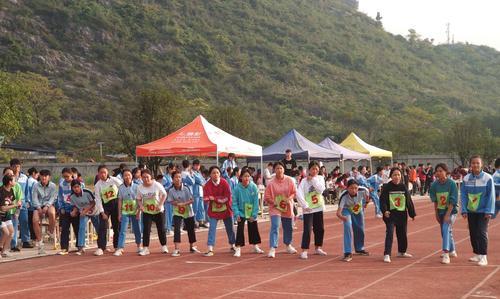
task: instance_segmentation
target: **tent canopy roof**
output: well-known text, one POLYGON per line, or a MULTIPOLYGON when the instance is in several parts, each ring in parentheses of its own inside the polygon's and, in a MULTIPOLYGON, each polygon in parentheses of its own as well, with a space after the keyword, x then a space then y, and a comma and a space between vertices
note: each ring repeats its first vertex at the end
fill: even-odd
POLYGON ((342 154, 342 158, 345 160, 368 160, 371 158, 370 155, 351 150, 336 143, 329 138, 328 137, 323 140, 323 141, 318 144, 323 147, 339 153, 342 154))
POLYGON ((392 158, 392 152, 373 146, 365 142, 359 137, 355 133, 351 132, 340 145, 352 150, 366 154, 370 155, 370 157, 388 157, 392 158))
POLYGON ((178 130, 162 138, 143 145, 136 146, 136 155, 144 157, 177 156, 181 155, 190 156, 215 156, 218 154, 223 157, 229 153, 234 153, 238 156, 262 156, 262 147, 238 138, 216 127, 210 123, 200 114, 194 120, 178 130))

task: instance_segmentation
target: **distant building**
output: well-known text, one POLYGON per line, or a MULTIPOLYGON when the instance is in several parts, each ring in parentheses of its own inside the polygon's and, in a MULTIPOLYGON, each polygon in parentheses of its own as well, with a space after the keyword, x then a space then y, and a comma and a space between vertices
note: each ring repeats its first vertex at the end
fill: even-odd
POLYGON ((24 145, 14 144, 2 144, 0 148, 12 150, 16 152, 16 157, 22 158, 23 162, 55 162, 57 161, 56 155, 57 151, 53 149, 41 148, 37 148, 24 145))

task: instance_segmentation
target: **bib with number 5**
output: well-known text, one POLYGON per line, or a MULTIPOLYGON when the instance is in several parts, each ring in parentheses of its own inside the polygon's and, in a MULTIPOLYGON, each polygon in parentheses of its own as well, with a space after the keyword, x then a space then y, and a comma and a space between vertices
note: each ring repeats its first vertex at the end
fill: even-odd
POLYGON ((158 208, 157 210, 158 205, 156 199, 154 198, 146 199, 144 199, 144 213, 150 214, 152 215, 161 213, 160 212, 158 208))
POLYGON ((468 196, 468 200, 467 209, 474 212, 478 209, 482 193, 474 193, 476 194, 469 193, 468 196))
POLYGON ((324 200, 323 197, 319 192, 315 191, 313 192, 309 192, 306 196, 306 202, 307 202, 310 209, 314 209, 323 206, 323 205, 324 200))
POLYGON ((122 202, 122 207, 121 207, 123 216, 124 215, 135 215, 136 213, 136 201, 132 199, 123 199, 122 202))
POLYGON ((117 198, 118 191, 118 187, 114 185, 111 185, 107 187, 102 189, 101 190, 101 197, 103 201, 105 204, 117 198))
POLYGON ((406 209, 406 197, 404 193, 391 193, 389 194, 390 210, 405 211, 406 209))
POLYGON ((437 208, 441 210, 447 209, 448 205, 449 192, 438 192, 436 193, 437 203, 437 208))

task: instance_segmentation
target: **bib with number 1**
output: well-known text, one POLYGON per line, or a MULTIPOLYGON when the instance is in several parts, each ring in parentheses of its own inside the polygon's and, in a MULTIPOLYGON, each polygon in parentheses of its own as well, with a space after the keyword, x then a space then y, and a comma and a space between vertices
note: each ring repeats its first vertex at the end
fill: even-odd
POLYGON ((314 209, 323 206, 323 205, 324 200, 323 197, 319 192, 315 191, 313 192, 309 192, 306 196, 306 202, 307 202, 310 209, 314 209))
POLYGON ((468 200, 467 209, 474 212, 478 209, 482 193, 478 193, 472 194, 473 193, 468 193, 468 200))
POLYGON ((437 203, 437 208, 441 210, 443 210, 447 209, 448 205, 449 192, 438 192, 436 193, 437 203))
POLYGON ((160 213, 159 209, 157 209, 158 205, 158 204, 155 198, 146 198, 148 199, 144 199, 144 213, 151 214, 156 214, 160 213))
POLYGON ((404 193, 391 193, 389 194, 390 210, 405 211, 406 209, 406 197, 404 193))
POLYGON ((107 187, 102 189, 101 192, 101 197, 103 201, 104 205, 105 204, 117 198, 118 193, 118 189, 115 185, 111 185, 107 187))
POLYGON ((136 213, 136 201, 132 199, 123 199, 122 202, 122 207, 121 207, 123 216, 124 215, 135 215, 136 213))
POLYGON ((275 200, 276 208, 283 213, 286 213, 288 210, 288 200, 284 197, 286 196, 280 195, 276 195, 275 200))
POLYGON ((247 203, 244 204, 245 208, 245 218, 248 219, 253 216, 253 204, 247 203))
POLYGON ((185 219, 189 217, 189 210, 188 206, 174 206, 174 215, 179 216, 185 219))
POLYGON ((212 212, 218 213, 221 212, 225 212, 227 209, 226 203, 219 203, 215 201, 213 201, 212 204, 212 212))

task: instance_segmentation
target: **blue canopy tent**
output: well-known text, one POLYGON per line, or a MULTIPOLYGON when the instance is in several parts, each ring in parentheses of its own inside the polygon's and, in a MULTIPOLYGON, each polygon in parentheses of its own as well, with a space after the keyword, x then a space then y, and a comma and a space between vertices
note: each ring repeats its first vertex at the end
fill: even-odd
MULTIPOLYGON (((307 139, 294 129, 292 129, 276 142, 263 150, 263 161, 277 161, 283 159, 286 151, 288 149, 292 150, 293 158, 297 160, 339 160, 341 157, 341 153, 322 147, 307 139)), ((255 162, 257 159, 248 158, 248 162, 255 162)))

